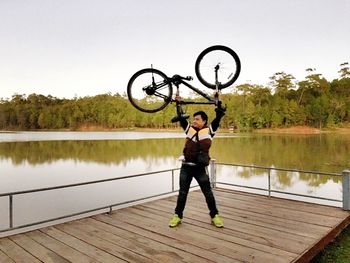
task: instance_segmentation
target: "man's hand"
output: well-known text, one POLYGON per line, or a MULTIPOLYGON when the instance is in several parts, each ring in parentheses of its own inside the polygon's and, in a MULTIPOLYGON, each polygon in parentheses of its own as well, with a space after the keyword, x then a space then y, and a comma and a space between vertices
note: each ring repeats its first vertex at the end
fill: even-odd
POLYGON ((181 106, 182 105, 177 104, 176 107, 177 116, 173 117, 171 120, 172 123, 178 122, 179 121, 184 120, 189 118, 189 115, 185 115, 185 114, 181 106))

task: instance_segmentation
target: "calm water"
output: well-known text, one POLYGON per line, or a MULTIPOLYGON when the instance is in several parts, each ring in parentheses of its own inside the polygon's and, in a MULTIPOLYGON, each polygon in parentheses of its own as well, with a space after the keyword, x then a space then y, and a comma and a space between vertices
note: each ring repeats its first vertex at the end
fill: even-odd
MULTIPOLYGON (((182 133, 106 132, 32 132, 10 133, 0 133, 0 193, 95 180, 179 167, 178 158, 181 154, 184 141, 182 133)), ((289 168, 339 173, 350 167, 348 155, 350 144, 350 136, 330 134, 326 135, 241 135, 223 134, 214 139, 210 156, 220 162, 242 164, 252 164, 270 167, 289 168)), ((128 200, 171 190, 171 173, 163 173, 157 175, 97 185, 92 185, 70 189, 15 196, 14 201, 15 224, 28 223, 37 220, 41 220, 64 214, 128 200)), ((338 178, 297 173, 275 172, 270 179, 274 189, 341 199, 341 182, 338 178)), ((265 171, 257 169, 248 169, 220 166, 218 170, 218 179, 234 183, 262 187, 267 187, 267 179, 265 171)), ((1 197, 0 202, 0 228, 8 228, 8 197, 1 197)))

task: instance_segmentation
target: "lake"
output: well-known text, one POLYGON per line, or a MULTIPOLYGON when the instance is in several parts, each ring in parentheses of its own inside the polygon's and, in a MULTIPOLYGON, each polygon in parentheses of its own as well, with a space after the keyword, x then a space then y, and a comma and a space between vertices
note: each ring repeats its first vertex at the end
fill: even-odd
MULTIPOLYGON (((90 181, 174 168, 181 165, 177 158, 182 154, 184 135, 180 132, 1 132, 0 137, 0 193, 90 181)), ((338 134, 302 135, 220 134, 214 138, 210 156, 219 162, 317 171, 335 173, 339 173, 350 167, 348 155, 350 148, 350 136, 338 134)), ((28 223, 38 220, 42 220, 56 216, 127 200, 141 198, 145 196, 168 191, 171 186, 171 173, 161 173, 156 175, 108 183, 15 196, 14 203, 15 225, 28 223)), ((276 172, 271 175, 271 184, 273 189, 337 199, 341 199, 341 178, 306 174, 276 172)), ((249 186, 266 187, 267 181, 265 172, 261 170, 236 167, 217 166, 218 179, 249 186)), ((0 221, 0 229, 8 227, 8 197, 0 197, 1 216, 0 221)))

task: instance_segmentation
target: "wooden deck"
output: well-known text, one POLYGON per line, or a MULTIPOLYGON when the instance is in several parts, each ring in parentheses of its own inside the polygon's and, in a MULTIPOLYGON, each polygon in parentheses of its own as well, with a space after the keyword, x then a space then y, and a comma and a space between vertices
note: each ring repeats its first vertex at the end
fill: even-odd
POLYGON ((217 229, 211 224, 204 198, 200 191, 194 191, 189 194, 183 222, 179 227, 172 229, 168 227, 169 220, 172 215, 176 200, 176 196, 171 197, 117 210, 110 214, 103 214, 0 239, 0 262, 104 262, 192 262, 231 262, 307 262, 338 234, 350 222, 349 213, 337 208, 263 196, 221 189, 216 189, 215 194, 225 225, 224 229, 217 229))

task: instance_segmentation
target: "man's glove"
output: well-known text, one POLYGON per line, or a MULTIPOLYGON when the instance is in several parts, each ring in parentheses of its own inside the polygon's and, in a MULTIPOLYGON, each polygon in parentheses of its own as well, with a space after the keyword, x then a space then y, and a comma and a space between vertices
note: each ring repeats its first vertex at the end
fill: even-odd
POLYGON ((189 115, 187 115, 181 114, 183 115, 178 115, 172 118, 171 121, 173 123, 180 121, 184 119, 188 119, 189 117, 189 115))
POLYGON ((181 106, 182 105, 177 104, 176 107, 177 116, 173 117, 171 120, 172 123, 178 122, 179 121, 184 120, 189 118, 189 115, 185 115, 183 110, 181 106))
POLYGON ((226 107, 224 107, 223 108, 222 103, 220 100, 215 110, 216 114, 216 117, 221 118, 224 116, 226 111, 226 107))

